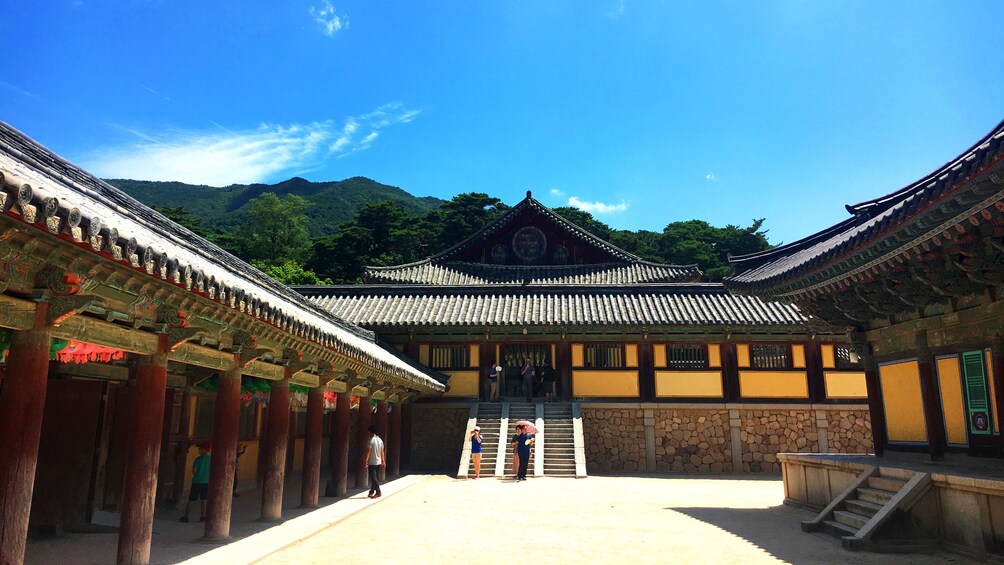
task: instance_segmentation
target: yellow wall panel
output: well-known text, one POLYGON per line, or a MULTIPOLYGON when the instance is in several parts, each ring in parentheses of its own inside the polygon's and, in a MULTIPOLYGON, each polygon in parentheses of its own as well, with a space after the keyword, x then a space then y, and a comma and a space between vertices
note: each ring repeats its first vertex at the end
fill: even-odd
POLYGON ((580 367, 584 366, 584 346, 581 344, 571 344, 572 360, 572 367, 580 367))
POLYGON ((259 451, 259 441, 252 441, 240 442, 247 446, 245 452, 239 459, 238 481, 250 481, 256 478, 257 467, 259 451))
POLYGON ((450 389, 443 396, 450 397, 475 397, 479 396, 479 371, 452 371, 443 373, 450 377, 448 382, 450 389))
POLYGON ((864 372, 856 372, 824 371, 824 382, 826 397, 832 399, 860 398, 867 399, 867 387, 864 372))
POLYGON ((937 376, 945 423, 948 444, 968 445, 966 413, 962 391, 961 375, 958 356, 940 358, 936 360, 937 376))
POLYGON ((479 368, 480 359, 479 357, 480 353, 480 349, 479 344, 469 344, 469 367, 475 368, 479 368))
POLYGON ((639 397, 638 371, 597 371, 581 370, 572 372, 572 382, 573 396, 580 397, 639 397))
POLYGON ((792 367, 798 369, 805 368, 806 366, 804 345, 800 344, 794 344, 791 346, 792 358, 792 367))
POLYGON ((749 344, 736 344, 736 348, 737 362, 739 368, 746 368, 750 366, 749 344))
POLYGON ((993 415, 993 432, 997 434, 1000 430, 999 423, 999 415, 996 409, 996 394, 993 376, 992 352, 989 350, 985 350, 985 359, 987 370, 987 376, 990 394, 990 402, 991 412, 993 415))
POLYGON ((879 375, 887 426, 888 441, 927 443, 927 432, 920 383, 918 363, 914 361, 879 366, 879 375))
POLYGON ((822 363, 822 367, 825 369, 831 369, 835 368, 835 350, 833 344, 824 344, 820 346, 822 363))
POLYGON ((740 383, 740 393, 743 398, 808 398, 807 374, 803 371, 739 371, 740 383))
POLYGON ((625 367, 638 367, 638 346, 635 344, 625 344, 625 367))
POLYGON ((667 363, 666 358, 666 348, 665 344, 654 344, 653 349, 654 367, 666 367, 667 363))
POLYGON ((420 344, 419 349, 419 362, 426 366, 430 366, 430 344, 420 344))
POLYGON ((684 397, 721 398, 723 394, 722 375, 720 371, 655 371, 656 397, 684 397))
POLYGON ((293 471, 298 471, 302 470, 303 464, 303 455, 305 443, 305 439, 299 438, 294 440, 293 446, 293 471))
POLYGON ((711 368, 721 368, 721 359, 720 344, 708 344, 708 366, 711 368))

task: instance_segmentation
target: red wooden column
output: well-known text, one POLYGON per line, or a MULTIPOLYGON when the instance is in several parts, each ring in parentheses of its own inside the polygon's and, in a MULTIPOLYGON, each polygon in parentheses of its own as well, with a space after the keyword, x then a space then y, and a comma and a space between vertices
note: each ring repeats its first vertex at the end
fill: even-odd
MULTIPOLYGON (((377 434, 384 442, 386 452, 389 440, 388 432, 389 428, 388 409, 388 404, 386 400, 380 400, 377 404, 377 421, 376 426, 377 430, 377 434)), ((379 476, 381 481, 386 480, 386 465, 380 468, 379 476)))
POLYGON ((130 436, 126 463, 117 559, 118 564, 147 564, 150 559, 152 532, 163 427, 167 374, 167 335, 158 335, 158 352, 150 356, 139 356, 133 372, 134 385, 130 436))
POLYGON ((918 365, 924 413, 931 459, 938 461, 943 460, 947 439, 943 413, 938 386, 933 376, 934 357, 929 350, 924 349, 919 352, 918 359, 918 365))
POLYGON ((882 456, 887 443, 887 432, 884 409, 884 405, 877 363, 872 352, 870 344, 864 339, 863 334, 852 334, 852 348, 858 356, 865 373, 874 453, 878 456, 882 456))
POLYGON ((12 337, 3 387, 0 393, 0 563, 22 563, 24 559, 29 516, 40 438, 47 382, 50 342, 50 329, 47 324, 48 303, 37 303, 34 326, 31 330, 15 331, 12 337))
MULTIPOLYGON (((992 406, 996 411, 998 423, 1004 427, 1004 338, 999 336, 992 342, 991 359, 992 357, 990 378, 992 379, 995 396, 992 406)), ((1000 433, 999 429, 993 431, 1000 433)))
POLYGON ((355 484, 356 488, 365 488, 369 486, 368 481, 368 468, 366 454, 369 442, 369 434, 367 429, 371 423, 371 409, 368 397, 361 397, 357 417, 356 450, 355 475, 355 484))
POLYGON ((824 371, 822 364, 821 346, 819 342, 813 339, 804 343, 807 378, 807 388, 809 395, 810 402, 817 403, 825 402, 826 398, 824 371))
POLYGON ((725 402, 737 402, 740 398, 740 388, 738 362, 735 342, 728 338, 720 344, 721 365, 723 384, 723 394, 725 402))
POLYGON ((310 390, 308 395, 306 431, 303 459, 303 468, 301 498, 301 507, 317 507, 319 498, 320 467, 321 463, 324 387, 319 386, 310 390))
POLYGON ((240 410, 240 394, 242 362, 240 353, 234 355, 235 367, 219 375, 219 383, 216 395, 212 443, 209 491, 207 505, 207 514, 204 539, 211 541, 222 541, 229 538, 238 433, 240 410))
POLYGON ((388 459, 387 465, 388 473, 391 477, 396 477, 400 476, 402 416, 402 411, 403 403, 398 403, 393 406, 390 415, 390 427, 388 449, 387 453, 388 459))
POLYGON ((347 475, 349 463, 349 442, 351 407, 351 393, 347 391, 338 393, 336 401, 336 410, 333 418, 332 443, 330 455, 332 479, 335 485, 335 496, 344 496, 347 492, 347 475))
POLYGON ((287 365, 282 381, 272 381, 269 403, 266 440, 264 448, 264 460, 261 512, 261 520, 276 521, 281 518, 282 502, 290 419, 289 396, 289 379, 291 375, 291 368, 287 365))
POLYGON ((190 424, 192 407, 194 403, 192 381, 188 376, 183 393, 180 415, 180 426, 181 432, 179 440, 174 444, 174 484, 170 501, 177 503, 181 502, 184 491, 187 462, 187 454, 190 446, 192 430, 190 424))

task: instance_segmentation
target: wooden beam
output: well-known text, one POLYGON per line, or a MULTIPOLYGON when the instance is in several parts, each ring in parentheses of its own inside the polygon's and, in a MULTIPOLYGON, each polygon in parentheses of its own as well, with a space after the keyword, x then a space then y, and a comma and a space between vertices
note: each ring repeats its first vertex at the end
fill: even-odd
POLYGON ((31 329, 34 322, 36 306, 34 302, 0 294, 0 327, 21 330, 31 329))

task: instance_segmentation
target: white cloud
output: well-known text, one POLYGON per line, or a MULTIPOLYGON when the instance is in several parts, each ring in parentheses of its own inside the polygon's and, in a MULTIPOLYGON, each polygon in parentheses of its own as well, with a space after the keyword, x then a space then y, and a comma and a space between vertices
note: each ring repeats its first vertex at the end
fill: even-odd
POLYGON ((615 19, 619 18, 624 15, 625 9, 625 0, 619 0, 616 7, 609 11, 604 14, 607 17, 611 19, 615 19))
POLYGON ((591 202, 583 201, 573 195, 568 200, 568 205, 590 213, 599 214, 604 214, 622 212, 626 211, 630 205, 624 199, 618 204, 608 204, 600 202, 591 202))
POLYGON ((341 157, 371 148, 380 136, 380 129, 394 124, 410 122, 421 111, 405 109, 401 103, 391 103, 362 116, 346 118, 341 129, 331 120, 308 124, 278 125, 264 124, 251 131, 234 131, 220 127, 212 131, 171 131, 153 134, 134 129, 120 128, 136 137, 137 142, 97 151, 81 160, 84 167, 100 177, 154 180, 169 180, 216 186, 270 181, 281 175, 299 174, 317 168, 333 156, 341 157))
POLYGON ((559 197, 564 195, 565 193, 562 191, 556 188, 551 188, 550 190, 550 194, 554 196, 558 196, 559 197))
POLYGON ((320 8, 313 6, 310 7, 309 12, 316 22, 321 25, 325 35, 332 36, 339 31, 348 27, 349 23, 347 17, 337 15, 336 11, 332 5, 328 0, 324 0, 320 8))
POLYGON ((713 172, 706 174, 705 179, 709 181, 713 182, 717 180, 717 178, 714 172, 713 172))

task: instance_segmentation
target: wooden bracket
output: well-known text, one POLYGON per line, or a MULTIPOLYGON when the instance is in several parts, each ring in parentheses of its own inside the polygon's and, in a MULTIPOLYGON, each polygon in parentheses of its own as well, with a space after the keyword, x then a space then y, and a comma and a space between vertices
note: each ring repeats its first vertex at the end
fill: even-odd
POLYGON ((91 295, 69 295, 59 296, 57 295, 50 298, 47 316, 47 324, 53 327, 57 326, 68 318, 93 306, 103 307, 103 303, 95 297, 91 295))

